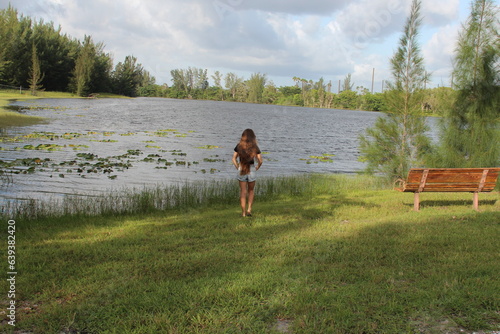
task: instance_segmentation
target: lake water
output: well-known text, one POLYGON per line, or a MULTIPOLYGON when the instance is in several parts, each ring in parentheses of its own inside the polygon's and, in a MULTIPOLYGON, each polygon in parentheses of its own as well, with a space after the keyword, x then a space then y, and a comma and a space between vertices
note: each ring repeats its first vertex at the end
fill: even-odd
POLYGON ((306 173, 354 173, 363 169, 365 165, 358 161, 358 136, 382 114, 374 112, 291 107, 225 102, 182 100, 155 98, 138 98, 134 99, 44 99, 31 102, 15 102, 27 114, 46 117, 49 122, 26 127, 9 128, 0 134, 5 138, 0 144, 0 161, 9 162, 26 158, 24 165, 19 160, 7 169, 20 173, 1 179, 0 200, 36 198, 69 194, 94 194, 121 189, 204 180, 234 178, 236 171, 231 163, 233 150, 245 128, 252 128, 256 133, 265 162, 258 174, 262 176, 276 176, 306 173), (324 155, 324 160, 316 158, 324 155))

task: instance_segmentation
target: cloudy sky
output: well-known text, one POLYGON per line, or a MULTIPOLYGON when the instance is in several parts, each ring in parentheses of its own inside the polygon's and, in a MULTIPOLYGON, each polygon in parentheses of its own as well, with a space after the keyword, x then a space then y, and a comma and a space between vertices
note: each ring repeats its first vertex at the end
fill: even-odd
MULTIPOLYGON (((104 42, 106 51, 112 54, 115 64, 131 54, 155 77, 158 84, 171 84, 170 69, 207 68, 210 76, 217 70, 224 74, 232 71, 247 80, 252 73, 263 73, 278 86, 293 85, 292 76, 315 81, 322 77, 327 81, 332 81, 335 93, 339 81, 351 72, 355 85, 371 89, 372 73, 375 68, 374 91, 381 91, 383 80, 390 79, 389 60, 397 47, 412 0, 119 0, 0 0, 1 9, 11 4, 23 15, 60 25, 64 33, 81 40, 90 34, 95 42, 104 42)), ((423 24, 421 28, 420 43, 428 71, 433 73, 431 86, 449 85, 452 59, 458 32, 470 12, 470 0, 422 0, 423 24)))

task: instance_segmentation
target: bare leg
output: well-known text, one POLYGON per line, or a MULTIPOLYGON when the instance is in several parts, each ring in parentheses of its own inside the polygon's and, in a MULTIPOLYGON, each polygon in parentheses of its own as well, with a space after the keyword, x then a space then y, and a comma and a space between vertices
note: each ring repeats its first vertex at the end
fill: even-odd
POLYGON ((247 182, 241 181, 239 181, 240 187, 240 203, 242 211, 242 216, 246 216, 246 207, 247 189, 247 182))
POLYGON ((248 201, 247 210, 247 214, 251 214, 252 210, 252 207, 254 199, 254 193, 255 181, 253 182, 248 182, 248 201))

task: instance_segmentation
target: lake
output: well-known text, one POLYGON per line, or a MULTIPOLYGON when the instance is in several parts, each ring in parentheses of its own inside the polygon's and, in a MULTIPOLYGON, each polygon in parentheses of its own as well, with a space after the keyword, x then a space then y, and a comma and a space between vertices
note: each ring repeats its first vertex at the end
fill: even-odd
POLYGON ((262 176, 277 176, 307 173, 353 173, 363 170, 364 164, 358 161, 358 136, 382 114, 374 112, 308 108, 212 101, 182 100, 158 98, 137 98, 133 99, 42 99, 34 101, 13 103, 27 114, 45 117, 48 121, 34 126, 8 128, 1 133, 0 160, 4 162, 3 169, 18 173, 1 176, 0 196, 2 200, 55 197, 70 194, 93 195, 128 188, 141 188, 154 185, 217 179, 232 179, 236 172, 231 163, 232 152, 244 129, 251 128, 255 131, 263 154, 264 164, 258 174, 262 176))

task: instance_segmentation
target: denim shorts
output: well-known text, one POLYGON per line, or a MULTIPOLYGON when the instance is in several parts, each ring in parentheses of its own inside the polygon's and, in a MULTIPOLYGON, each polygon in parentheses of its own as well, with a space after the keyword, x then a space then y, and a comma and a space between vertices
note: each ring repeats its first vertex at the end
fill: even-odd
POLYGON ((250 165, 250 173, 245 175, 240 175, 240 170, 238 170, 237 175, 237 179, 242 182, 255 182, 256 180, 256 171, 254 166, 252 165, 250 165))

